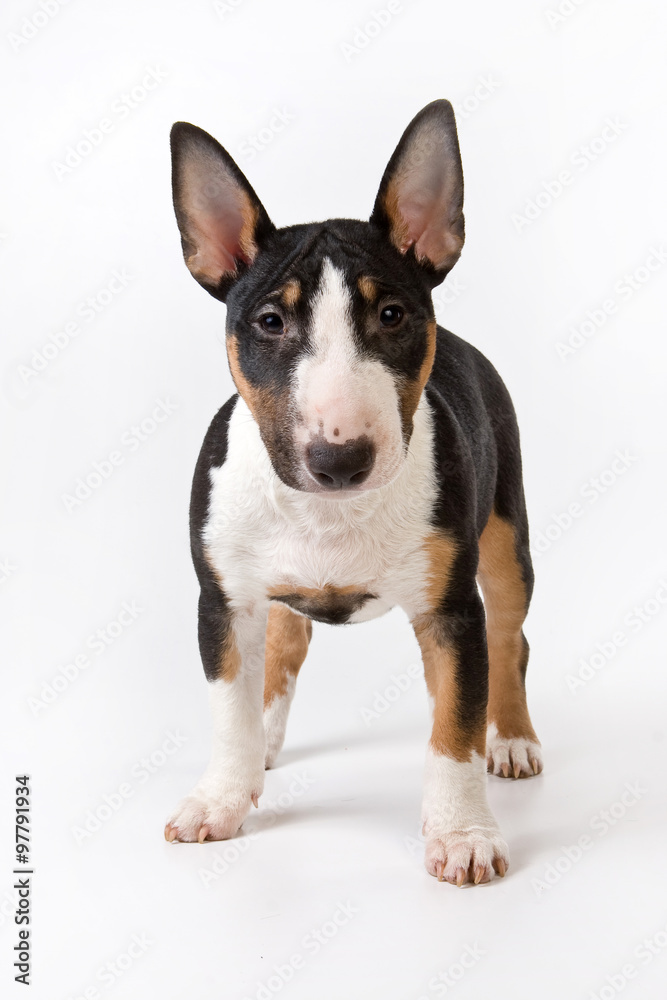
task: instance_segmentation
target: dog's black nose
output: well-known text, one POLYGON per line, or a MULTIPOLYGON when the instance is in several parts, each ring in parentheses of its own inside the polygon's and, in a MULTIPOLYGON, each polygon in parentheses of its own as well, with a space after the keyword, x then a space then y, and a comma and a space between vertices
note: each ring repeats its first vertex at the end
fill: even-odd
POLYGON ((374 462, 375 454, 373 445, 367 438, 363 437, 338 445, 322 440, 314 441, 307 449, 307 462, 309 470, 319 484, 329 490, 347 489, 361 484, 367 479, 374 462))

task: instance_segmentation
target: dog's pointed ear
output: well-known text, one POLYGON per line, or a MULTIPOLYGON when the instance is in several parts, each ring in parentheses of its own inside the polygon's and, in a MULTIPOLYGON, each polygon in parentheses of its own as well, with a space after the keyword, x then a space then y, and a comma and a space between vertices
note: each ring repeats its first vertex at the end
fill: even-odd
POLYGON ((438 284, 458 260, 464 240, 463 191, 463 175, 454 113, 451 103, 445 100, 437 100, 420 111, 406 129, 384 173, 370 221, 384 230, 393 244, 404 254, 413 247, 417 261, 429 271, 433 285, 438 284))
POLYGON ((186 263, 193 276, 210 294, 224 301, 231 286, 256 257, 263 241, 275 228, 248 181, 224 148, 208 133, 186 122, 178 122, 172 126, 171 137, 173 201, 186 263))

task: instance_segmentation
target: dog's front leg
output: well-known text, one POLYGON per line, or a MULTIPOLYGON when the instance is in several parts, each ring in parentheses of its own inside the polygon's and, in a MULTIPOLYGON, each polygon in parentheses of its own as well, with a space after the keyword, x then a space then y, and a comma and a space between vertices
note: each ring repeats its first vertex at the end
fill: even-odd
POLYGON ((413 624, 422 650, 427 686, 433 705, 433 729, 427 752, 422 819, 426 842, 425 865, 431 875, 456 884, 485 882, 493 877, 493 871, 503 876, 509 862, 508 851, 487 801, 485 744, 488 689, 488 658, 486 644, 484 609, 479 595, 475 592, 465 599, 447 600, 439 609, 414 619, 413 624))
POLYGON ((262 718, 263 704, 265 641, 268 608, 255 608, 252 612, 230 611, 222 594, 203 589, 199 608, 199 637, 201 654, 208 679, 213 726, 213 741, 210 761, 204 774, 189 796, 183 799, 170 818, 165 829, 165 839, 191 842, 228 839, 235 834, 263 791, 265 763, 265 738, 262 718))

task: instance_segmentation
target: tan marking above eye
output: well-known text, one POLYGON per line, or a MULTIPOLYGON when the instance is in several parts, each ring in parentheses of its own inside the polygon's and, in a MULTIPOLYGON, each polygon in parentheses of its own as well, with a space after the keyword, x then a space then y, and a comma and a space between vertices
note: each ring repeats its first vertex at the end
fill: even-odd
POLYGON ((281 300, 286 308, 294 308, 300 299, 301 293, 301 286, 299 280, 293 279, 288 281, 281 291, 281 300))
MULTIPOLYGON (((288 391, 279 394, 268 388, 262 388, 252 385, 245 376, 240 365, 238 353, 238 340, 235 333, 229 333, 226 339, 227 350, 229 365, 233 380, 239 393, 247 404, 254 418, 261 427, 276 429, 285 425, 289 395, 288 391)), ((274 455, 272 439, 266 442, 272 459, 274 455)))
POLYGON ((357 284, 360 292, 364 299, 371 305, 378 297, 378 289, 376 284, 372 279, 367 276, 362 276, 358 278, 357 284))

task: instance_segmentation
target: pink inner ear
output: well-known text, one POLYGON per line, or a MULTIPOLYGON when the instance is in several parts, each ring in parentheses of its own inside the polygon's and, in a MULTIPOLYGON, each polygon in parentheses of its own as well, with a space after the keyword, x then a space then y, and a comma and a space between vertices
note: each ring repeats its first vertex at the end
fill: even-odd
POLYGON ((435 163, 428 161, 412 169, 399 185, 398 210, 407 229, 409 243, 417 243, 428 228, 445 228, 447 223, 447 194, 442 162, 439 158, 435 163))
POLYGON ((240 212, 231 209, 226 215, 202 214, 197 218, 194 229, 194 233, 198 249, 192 260, 192 265, 199 272, 217 282, 223 274, 236 271, 238 259, 250 264, 249 256, 243 251, 240 238, 244 223, 240 212))
POLYGON ((414 244, 417 257, 429 259, 436 267, 441 266, 449 256, 460 249, 460 240, 451 232, 449 214, 450 210, 451 194, 443 174, 432 171, 423 173, 415 182, 406 184, 398 200, 398 212, 404 227, 405 237, 401 242, 401 250, 406 251, 414 244))
POLYGON ((430 261, 437 269, 454 263, 458 256, 463 240, 457 233, 461 230, 461 177, 458 150, 453 150, 447 136, 434 127, 428 126, 418 132, 407 149, 395 175, 390 182, 388 211, 393 223, 393 239, 403 252, 413 245, 418 259, 430 261))
POLYGON ((189 242, 197 249, 188 259, 188 267, 198 279, 216 286, 224 274, 235 273, 238 261, 250 263, 252 252, 253 211, 246 193, 215 157, 202 152, 187 163, 184 173, 182 203, 187 216, 189 242))
POLYGON ((414 197, 405 197, 398 200, 398 210, 405 229, 406 237, 404 242, 406 249, 418 241, 428 227, 432 212, 431 206, 425 200, 414 197))

